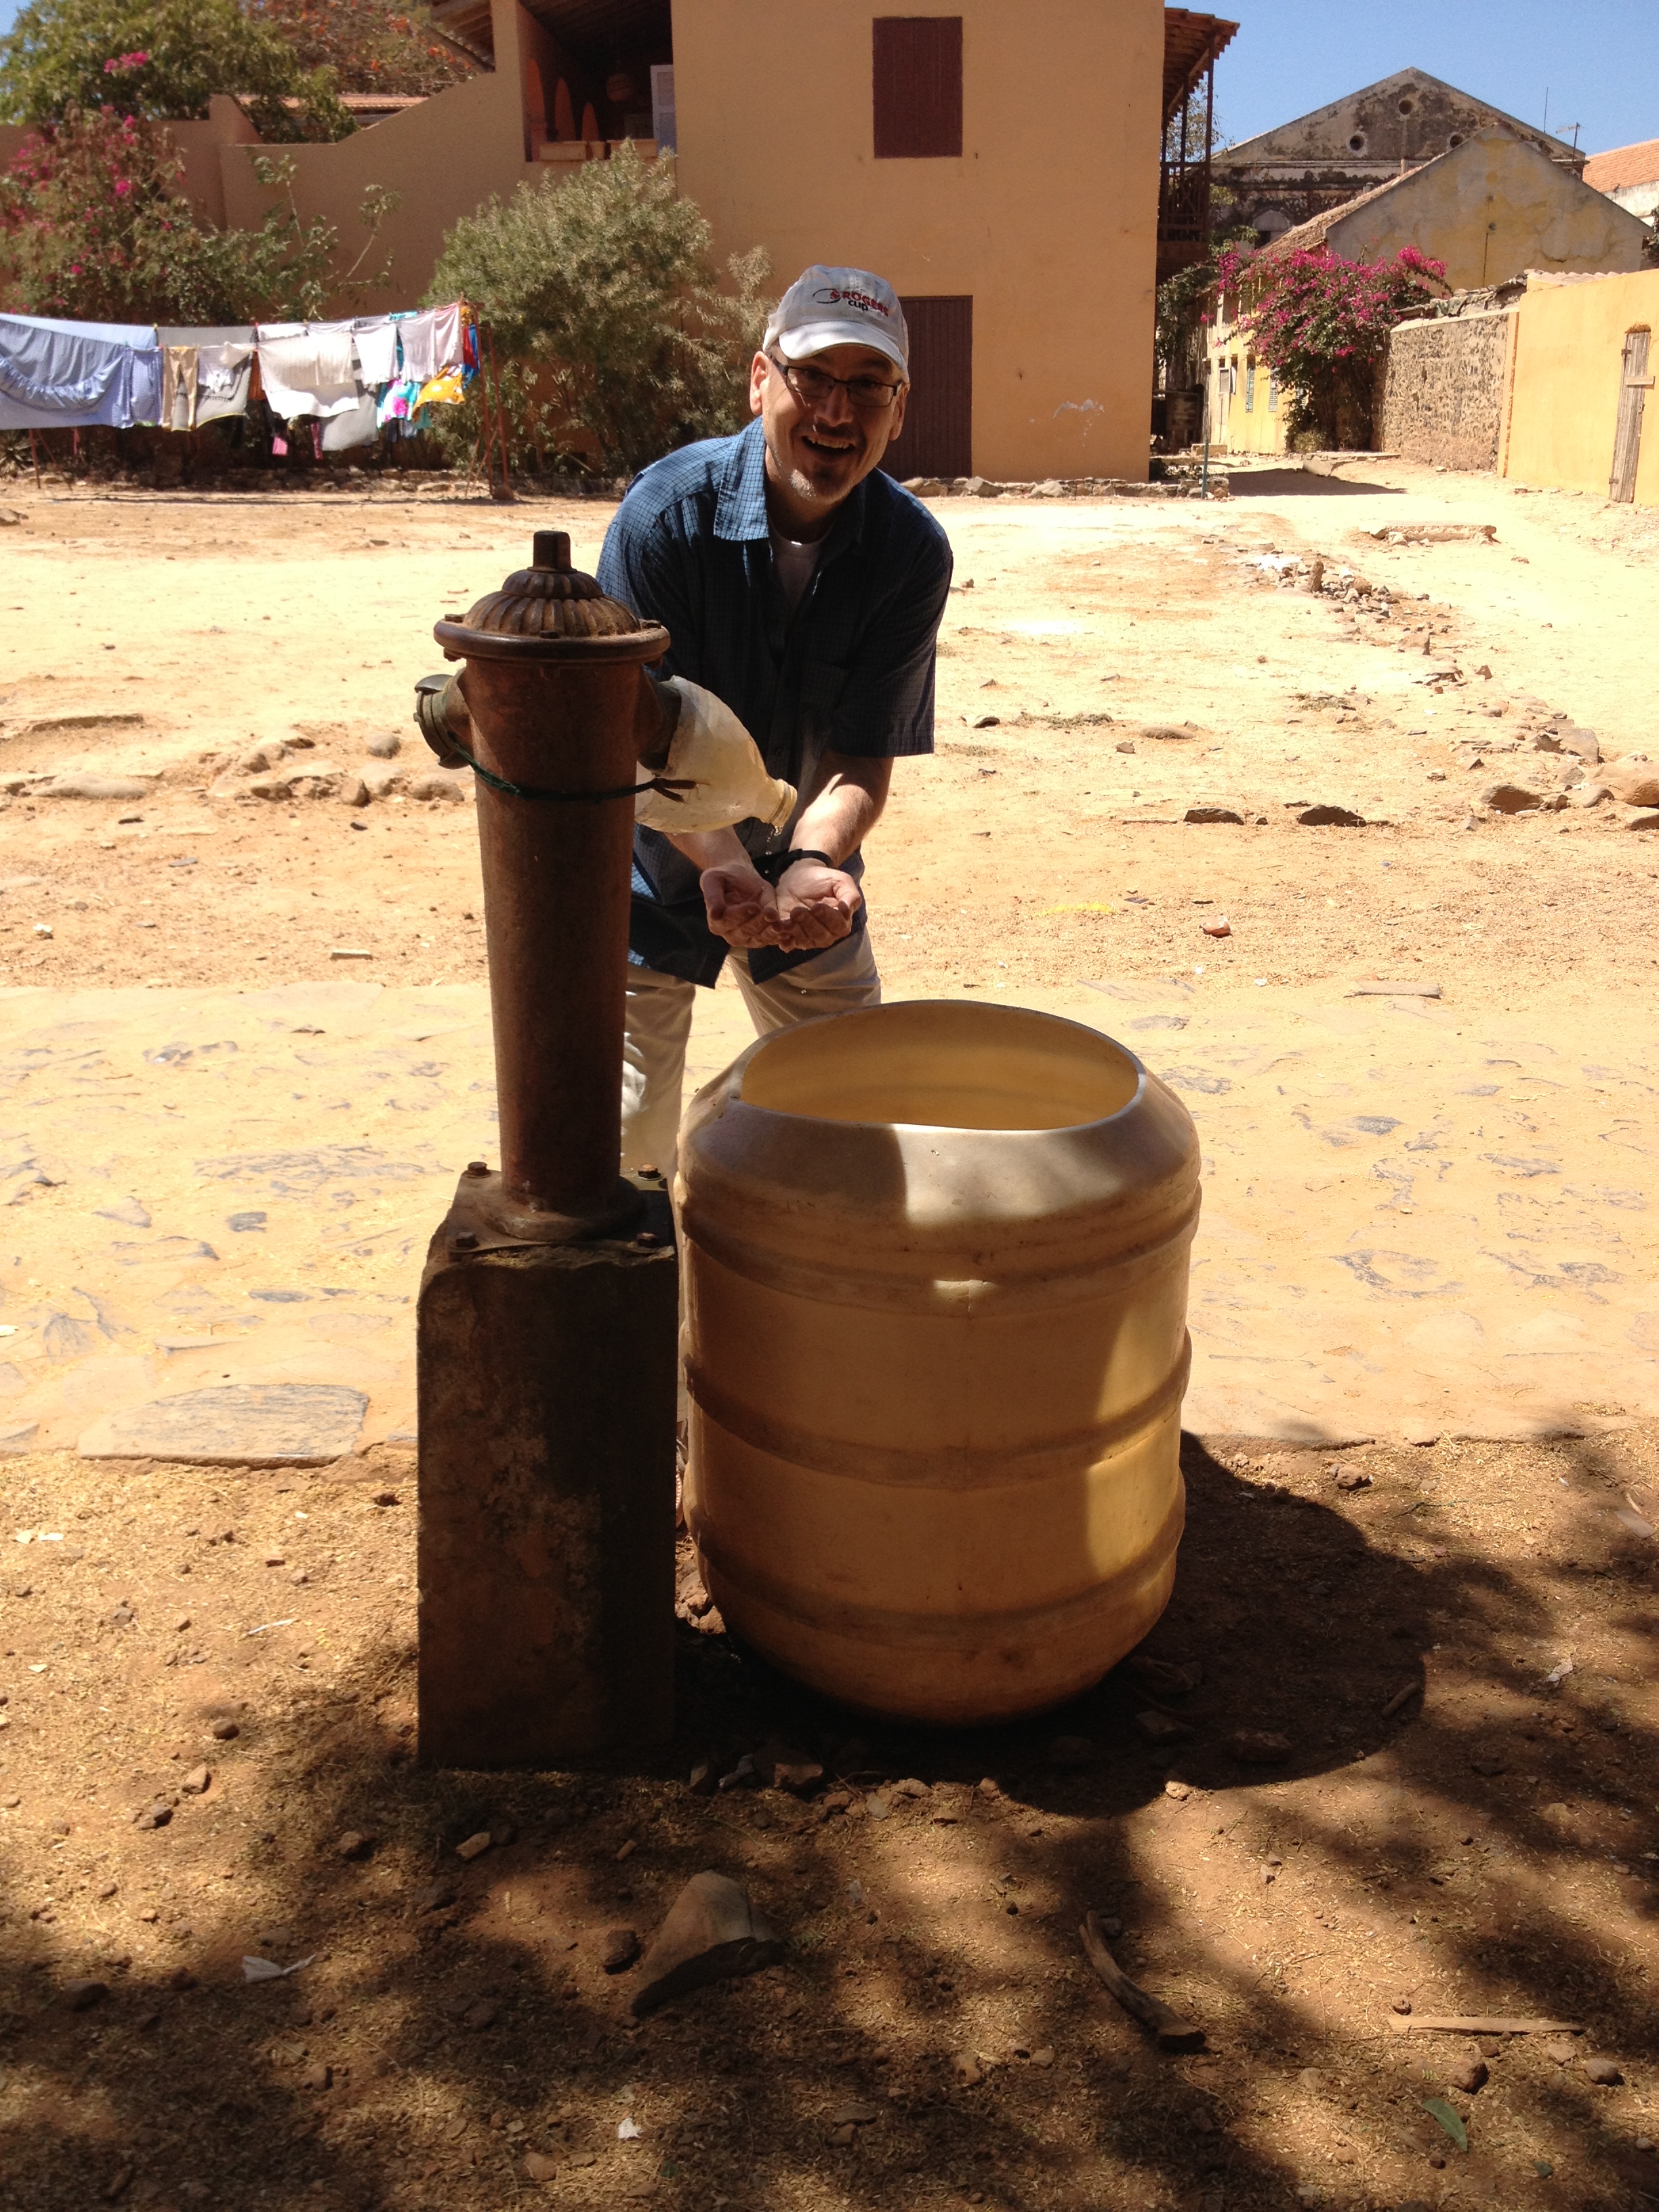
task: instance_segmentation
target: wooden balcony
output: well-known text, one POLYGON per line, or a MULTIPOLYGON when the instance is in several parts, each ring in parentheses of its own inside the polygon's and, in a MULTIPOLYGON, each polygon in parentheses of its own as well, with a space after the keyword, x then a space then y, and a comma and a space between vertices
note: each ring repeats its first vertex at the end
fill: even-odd
POLYGON ((1158 282, 1204 258, 1209 248, 1214 64, 1239 28, 1234 22, 1181 9, 1166 9, 1163 104, 1164 150, 1161 170, 1157 258, 1158 282), (1202 119, 1194 118, 1194 94, 1203 87, 1202 119))

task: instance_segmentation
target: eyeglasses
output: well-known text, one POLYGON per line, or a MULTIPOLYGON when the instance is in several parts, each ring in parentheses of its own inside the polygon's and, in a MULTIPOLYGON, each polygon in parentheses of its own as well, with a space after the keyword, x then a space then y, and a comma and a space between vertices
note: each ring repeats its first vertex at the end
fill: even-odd
POLYGON ((843 379, 807 364, 789 364, 769 355, 768 358, 794 396, 806 406, 815 408, 828 404, 836 387, 844 389, 854 411, 866 415, 885 412, 905 384, 868 374, 843 379))

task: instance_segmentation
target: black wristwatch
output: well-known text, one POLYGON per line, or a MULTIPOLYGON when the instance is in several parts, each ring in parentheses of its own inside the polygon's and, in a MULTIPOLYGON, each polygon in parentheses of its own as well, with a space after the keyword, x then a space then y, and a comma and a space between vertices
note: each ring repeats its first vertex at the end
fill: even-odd
POLYGON ((785 872, 796 863, 804 860, 813 860, 838 872, 842 865, 823 851, 810 848, 791 848, 784 852, 763 856, 755 862, 757 872, 775 887, 785 872))

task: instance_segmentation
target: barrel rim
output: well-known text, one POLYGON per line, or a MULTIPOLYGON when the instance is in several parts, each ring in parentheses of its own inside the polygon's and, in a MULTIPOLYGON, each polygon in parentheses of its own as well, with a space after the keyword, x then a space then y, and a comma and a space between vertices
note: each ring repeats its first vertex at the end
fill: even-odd
POLYGON ((1011 1016, 1076 1031, 1120 1053, 1135 1070, 1135 1086, 1127 1099, 1110 1114, 1079 1121, 1004 1129, 988 1129, 970 1124, 821 1116, 764 1105, 744 1097, 743 1086, 750 1064, 767 1048, 794 1035, 809 1024, 793 1024, 756 1039, 725 1071, 726 1105, 817 1128, 894 1129, 999 1139, 1051 1138, 1083 1130, 1104 1130, 1143 1103, 1152 1083, 1165 1090, 1133 1049, 1118 1039, 1071 1018, 1017 1004, 980 1004, 967 999, 930 998, 897 1000, 823 1016, 809 1025, 815 1030, 827 1023, 879 1018, 886 1015, 935 1007, 959 1009, 995 1019, 1011 1016))

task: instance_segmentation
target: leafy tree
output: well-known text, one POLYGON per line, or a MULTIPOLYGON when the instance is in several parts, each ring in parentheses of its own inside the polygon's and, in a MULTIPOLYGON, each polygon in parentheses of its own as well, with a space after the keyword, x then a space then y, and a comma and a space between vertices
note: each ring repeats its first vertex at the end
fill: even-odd
POLYGON ((1239 240, 1255 241, 1255 232, 1246 226, 1214 239, 1205 258, 1176 272, 1158 286, 1156 295, 1155 358, 1162 370, 1164 389, 1176 390, 1202 381, 1206 374, 1200 333, 1208 318, 1206 310, 1220 288, 1224 265, 1231 267, 1239 240))
POLYGON ((88 116, 107 104, 141 120, 204 118, 210 94, 239 94, 263 137, 273 141, 339 138, 355 126, 336 97, 331 71, 305 69, 277 27, 250 18, 234 0, 29 0, 0 46, 0 120, 37 125, 64 121, 72 110, 88 116))
POLYGON ((1370 445, 1378 376, 1391 328, 1407 314, 1446 292, 1444 266, 1407 246, 1393 260, 1368 264, 1344 262, 1322 247, 1255 261, 1245 273, 1241 258, 1224 254, 1220 280, 1228 287, 1242 282, 1248 304, 1240 322, 1258 359, 1273 370, 1290 397, 1287 433, 1314 431, 1328 449, 1363 450, 1370 445))
POLYGON ((222 231, 201 222, 180 191, 183 164, 165 124, 118 114, 107 106, 42 125, 0 179, 0 270, 5 296, 27 311, 78 319, 210 325, 319 317, 329 301, 355 283, 383 285, 386 274, 360 274, 397 196, 378 190, 366 195, 361 213, 369 237, 351 268, 341 269, 336 228, 320 220, 304 225, 292 197, 292 158, 255 156, 259 181, 280 192, 257 230, 222 231))
POLYGON ((385 0, 246 0, 253 21, 278 34, 303 70, 332 69, 343 92, 429 95, 477 73, 478 64, 438 33, 428 7, 420 4, 399 8, 385 0))
POLYGON ((580 440, 606 472, 632 471, 681 443, 736 428, 744 418, 747 368, 766 319, 761 289, 770 267, 760 248, 727 262, 732 290, 721 292, 712 258, 712 229, 698 207, 678 193, 672 155, 645 161, 630 144, 606 161, 586 163, 568 181, 538 180, 459 222, 448 234, 428 300, 468 299, 491 331, 498 361, 516 364, 547 404, 545 445, 580 440))

